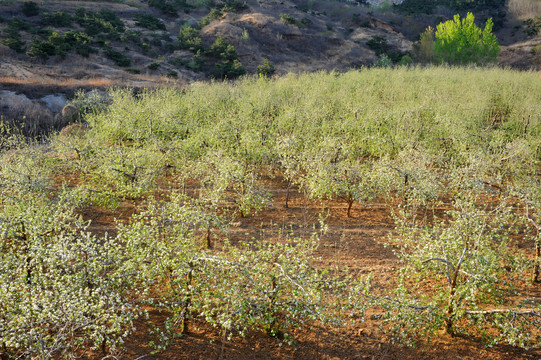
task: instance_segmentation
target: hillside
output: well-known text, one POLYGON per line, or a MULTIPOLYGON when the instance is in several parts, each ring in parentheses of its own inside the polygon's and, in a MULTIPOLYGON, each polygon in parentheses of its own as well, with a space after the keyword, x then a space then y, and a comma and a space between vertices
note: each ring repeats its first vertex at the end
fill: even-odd
MULTIPOLYGON (((28 85, 42 96, 57 87, 73 88, 118 85, 137 87, 186 82, 216 78, 233 78, 243 73, 254 74, 267 58, 279 76, 290 72, 339 71, 373 65, 380 47, 369 42, 374 39, 385 42, 384 50, 397 64, 405 54, 415 59, 414 42, 425 28, 452 17, 454 10, 444 8, 430 9, 430 14, 390 6, 376 7, 356 2, 326 1, 243 1, 229 0, 220 2, 184 1, 160 2, 128 0, 124 1, 54 1, 40 2, 35 9, 24 10, 22 1, 0 1, 1 53, 0 80, 5 88, 15 88, 33 97, 28 85), (212 46, 219 37, 226 41, 216 45, 212 52, 212 46), (228 54, 223 51, 227 45, 233 45, 228 54)), ((525 36, 526 27, 517 16, 518 12, 503 7, 492 11, 478 11, 480 21, 489 16, 497 16, 498 35, 503 46, 499 64, 525 69, 539 66, 534 48, 541 43, 538 37, 525 36)))

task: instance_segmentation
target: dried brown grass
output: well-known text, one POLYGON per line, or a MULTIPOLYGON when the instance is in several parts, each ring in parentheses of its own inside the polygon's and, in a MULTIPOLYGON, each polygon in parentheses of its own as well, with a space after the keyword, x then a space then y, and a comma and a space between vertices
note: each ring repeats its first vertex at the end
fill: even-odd
POLYGON ((25 78, 9 77, 3 76, 5 77, 0 77, 0 84, 15 85, 42 85, 47 86, 70 87, 106 87, 114 85, 112 80, 105 78, 97 77, 99 78, 82 79, 66 78, 68 79, 48 78, 50 77, 44 78, 41 77, 37 78, 25 78))
POLYGON ((536 17, 541 15, 541 1, 537 0, 509 0, 508 5, 508 10, 515 18, 520 19, 524 19, 536 17))

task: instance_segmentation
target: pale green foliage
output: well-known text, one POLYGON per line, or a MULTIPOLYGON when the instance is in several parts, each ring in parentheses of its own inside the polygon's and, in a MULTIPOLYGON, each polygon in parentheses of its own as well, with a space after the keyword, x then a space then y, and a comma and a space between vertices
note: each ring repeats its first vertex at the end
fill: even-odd
POLYGON ((527 329, 531 321, 538 326, 541 322, 522 313, 521 309, 516 309, 505 300, 516 292, 512 286, 514 277, 521 277, 525 262, 518 252, 511 250, 509 224, 513 222, 512 208, 505 199, 493 209, 488 209, 482 202, 479 195, 461 193, 456 196, 452 207, 441 220, 434 220, 433 224, 421 226, 399 220, 397 243, 401 245, 400 255, 406 265, 402 270, 402 285, 396 290, 402 302, 388 305, 389 309, 397 307, 405 311, 389 317, 398 336, 408 340, 410 332, 431 336, 443 326, 451 334, 463 333, 470 334, 492 330, 496 334, 491 341, 497 342, 503 340, 515 345, 528 346, 536 343, 535 335, 527 336, 527 329), (420 296, 417 287, 432 286, 432 290, 420 296), (410 305, 416 305, 421 311, 407 309, 410 305), (414 327, 405 327, 405 323, 412 323, 414 327), (436 282, 433 286, 426 278, 436 282), (495 305, 499 311, 493 311, 495 305))
POLYGON ((2 128, 0 172, 0 280, 0 339, 8 356, 44 359, 79 356, 89 347, 117 348, 131 331, 140 301, 171 314, 156 346, 162 349, 196 318, 219 328, 224 337, 258 329, 291 343, 291 329, 310 322, 337 325, 361 315, 366 306, 376 303, 404 341, 412 343, 444 326, 452 333, 464 332, 486 336, 487 342, 506 342, 521 346, 533 345, 538 306, 509 291, 541 263, 534 253, 539 249, 540 202, 539 181, 541 123, 540 84, 537 72, 439 67, 398 69, 377 68, 360 71, 290 75, 272 80, 265 77, 246 78, 234 83, 195 83, 184 89, 164 89, 133 94, 128 90, 112 90, 104 107, 89 103, 84 126, 63 133, 44 144, 28 144, 2 128), (397 228, 392 241, 403 262, 402 281, 391 284, 398 291, 385 295, 369 288, 367 280, 355 274, 327 268, 315 255, 327 225, 316 221, 312 235, 305 232, 272 238, 261 229, 260 239, 238 243, 231 225, 264 211, 271 201, 267 185, 270 178, 284 179, 284 190, 298 186, 311 201, 342 200, 348 208, 385 204, 392 208, 397 228), (115 207, 128 202, 136 207, 132 218, 116 225, 114 237, 88 235, 89 227, 78 215, 83 207, 99 205, 116 217, 115 207), (514 236, 534 249, 522 248, 530 260, 517 252, 514 236), (448 269, 459 269, 450 286, 448 269), (40 326, 28 328, 36 320, 40 326))
POLYGON ((483 64, 494 61, 498 54, 500 48, 496 37, 492 33, 492 19, 488 19, 485 26, 482 30, 474 23, 474 17, 472 13, 468 13, 466 17, 461 20, 459 14, 455 15, 453 20, 447 21, 438 25, 435 33, 435 55, 442 61, 451 64, 466 64, 470 63, 483 64))

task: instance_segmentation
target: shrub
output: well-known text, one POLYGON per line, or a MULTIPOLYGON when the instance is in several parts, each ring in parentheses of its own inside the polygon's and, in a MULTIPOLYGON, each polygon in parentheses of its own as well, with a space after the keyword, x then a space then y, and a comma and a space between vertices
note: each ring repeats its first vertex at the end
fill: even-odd
POLYGON ((424 33, 420 34, 420 40, 418 44, 417 51, 417 57, 420 62, 425 63, 429 63, 433 61, 435 56, 434 52, 435 40, 435 36, 434 29, 429 26, 424 33))
POLYGON ((123 21, 112 11, 108 9, 104 8, 103 8, 94 16, 98 19, 101 19, 107 27, 110 27, 116 31, 120 32, 124 32, 125 31, 125 27, 123 21))
POLYGON ((132 74, 139 74, 142 72, 138 69, 134 68, 127 68, 123 70, 125 71, 132 74))
POLYGON ((157 70, 160 66, 161 65, 157 62, 155 61, 146 66, 151 70, 157 70))
POLYGON ((186 65, 189 69, 196 71, 198 71, 202 69, 204 62, 200 50, 198 50, 194 56, 186 65))
POLYGON ((461 20, 459 14, 455 15, 453 20, 447 21, 438 25, 435 33, 435 54, 441 61, 453 64, 463 64, 474 63, 481 64, 494 61, 498 55, 500 47, 496 38, 492 32, 492 20, 488 19, 484 28, 482 31, 474 22, 474 17, 472 13, 468 13, 466 17, 461 20))
POLYGON ((46 26, 61 27, 70 27, 74 19, 69 13, 63 12, 55 12, 53 13, 47 13, 42 15, 41 21, 42 25, 46 26))
POLYGON ((199 34, 199 30, 195 29, 190 26, 183 26, 179 34, 178 38, 179 46, 184 49, 188 49, 194 52, 202 49, 202 42, 201 38, 199 34))
POLYGON ((238 58, 237 53, 235 47, 227 42, 224 37, 218 37, 208 50, 208 54, 212 56, 226 60, 234 60, 238 58))
POLYGON ((290 15, 285 13, 282 13, 278 16, 280 16, 280 19, 286 23, 293 25, 298 25, 298 23, 296 19, 294 17, 290 15))
POLYGON ((25 42, 19 39, 20 38, 16 38, 8 37, 10 38, 3 39, 2 38, 1 43, 7 46, 18 53, 23 53, 25 50, 25 42))
POLYGON ((117 66, 126 67, 130 66, 131 62, 131 60, 126 56, 120 52, 115 50, 111 47, 107 46, 104 50, 107 57, 114 61, 117 66))
POLYGON ((531 37, 536 36, 538 35, 540 30, 541 30, 541 16, 537 16, 537 17, 526 19, 523 23, 525 24, 526 28, 524 31, 527 35, 531 37))
POLYGON ((382 54, 378 59, 373 62, 373 67, 391 67, 393 64, 392 60, 385 54, 382 54))
POLYGON ((221 18, 223 14, 221 10, 217 9, 211 9, 210 12, 197 23, 197 28, 201 29, 209 24, 213 21, 217 20, 221 18))
POLYGON ((86 34, 82 32, 78 31, 70 31, 64 34, 65 42, 69 44, 74 51, 81 56, 88 57, 91 53, 95 51, 90 45, 92 38, 86 34))
POLYGON ((167 77, 172 78, 176 78, 174 79, 178 78, 178 72, 174 70, 169 70, 167 74, 167 77))
POLYGON ((258 75, 261 76, 266 77, 271 76, 275 73, 275 69, 271 62, 270 63, 269 59, 265 58, 263 62, 263 64, 258 66, 258 75))
POLYGON ((83 8, 79 8, 75 10, 75 16, 74 18, 76 22, 85 28, 85 32, 90 36, 94 36, 98 34, 105 33, 111 34, 117 32, 124 32, 125 28, 124 24, 120 18, 113 12, 107 9, 103 9, 96 13, 91 11, 87 11, 83 8))
POLYGON ((55 55, 57 51, 55 45, 50 42, 35 40, 31 45, 29 51, 28 49, 27 55, 33 58, 47 59, 51 56, 55 55))
POLYGON ((378 35, 375 35, 370 38, 366 43, 367 46, 375 52, 377 56, 379 56, 385 53, 389 50, 389 46, 386 39, 382 36, 378 35))
POLYGON ((166 30, 165 24, 159 19, 154 16, 150 14, 141 13, 143 14, 138 14, 135 16, 136 24, 137 25, 144 28, 151 30, 166 30))
POLYGON ((211 75, 216 78, 225 79, 234 79, 245 74, 246 70, 238 60, 227 60, 216 64, 213 70, 211 75))
POLYGON ((398 63, 398 65, 405 66, 413 64, 413 60, 411 56, 407 54, 403 56, 402 57, 398 63))
POLYGON ((27 17, 31 17, 39 15, 40 10, 38 4, 32 1, 24 1, 22 5, 22 13, 27 17))

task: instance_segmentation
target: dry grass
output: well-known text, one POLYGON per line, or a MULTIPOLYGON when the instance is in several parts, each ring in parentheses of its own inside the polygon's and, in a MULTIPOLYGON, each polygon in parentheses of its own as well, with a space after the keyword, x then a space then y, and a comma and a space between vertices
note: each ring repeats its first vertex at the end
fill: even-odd
POLYGON ((0 77, 0 84, 19 85, 44 85, 48 86, 69 87, 79 86, 102 87, 107 87, 113 85, 113 81, 109 79, 100 77, 88 79, 78 79, 70 78, 66 79, 50 78, 25 78, 9 77, 3 76, 5 77, 0 77))
POLYGON ((518 19, 525 19, 530 18, 541 15, 541 1, 537 0, 509 0, 508 5, 508 9, 511 15, 518 19))

